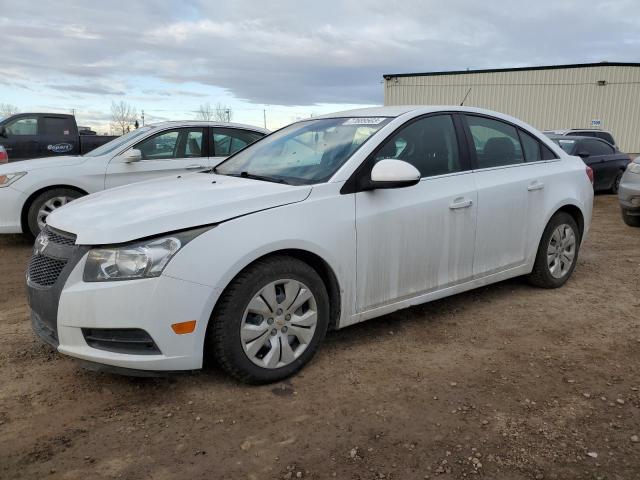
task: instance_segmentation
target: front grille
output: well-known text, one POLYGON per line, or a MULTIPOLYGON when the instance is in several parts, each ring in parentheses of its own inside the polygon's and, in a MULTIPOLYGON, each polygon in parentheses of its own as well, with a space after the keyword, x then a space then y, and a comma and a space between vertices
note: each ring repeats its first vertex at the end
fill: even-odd
POLYGON ((44 232, 50 242, 60 245, 66 245, 71 246, 75 244, 76 236, 72 234, 55 230, 51 227, 45 226, 44 232))
POLYGON ((150 355, 161 354, 159 349, 151 337, 145 330, 132 328, 116 329, 81 328, 85 340, 89 346, 98 349, 118 353, 142 355, 150 355))
POLYGON ((28 268, 28 277, 31 282, 39 286, 48 287, 54 285, 67 262, 67 260, 62 260, 35 254, 30 260, 28 268))

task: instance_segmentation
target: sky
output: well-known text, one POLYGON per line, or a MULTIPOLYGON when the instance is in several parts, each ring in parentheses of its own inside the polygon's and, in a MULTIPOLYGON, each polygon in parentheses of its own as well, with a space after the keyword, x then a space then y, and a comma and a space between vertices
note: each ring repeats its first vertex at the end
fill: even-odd
POLYGON ((104 132, 109 128, 111 103, 124 101, 145 112, 146 122, 195 118, 200 104, 220 102, 233 110, 233 121, 263 126, 266 111, 267 127, 273 130, 303 117, 383 103, 382 74, 614 61, 640 62, 640 0, 488 0, 404 0, 400 2, 377 0, 273 0, 227 0, 135 1, 0 0, 0 103, 14 104, 22 111, 75 112, 79 123, 104 132))

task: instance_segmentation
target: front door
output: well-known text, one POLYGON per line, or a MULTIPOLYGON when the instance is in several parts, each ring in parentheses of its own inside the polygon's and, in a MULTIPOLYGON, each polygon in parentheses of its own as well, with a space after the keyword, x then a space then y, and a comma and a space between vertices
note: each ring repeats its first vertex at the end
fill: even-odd
POLYGON ((145 139, 130 148, 139 149, 143 157, 139 162, 123 163, 116 157, 111 160, 107 168, 105 180, 105 188, 109 188, 159 177, 184 173, 201 170, 209 166, 209 161, 203 148, 204 128, 178 128, 164 131, 145 139))
POLYGON ((22 159, 27 159, 40 157, 45 155, 39 154, 39 148, 40 142, 37 115, 21 115, 6 124, 7 139, 2 139, 2 143, 7 151, 8 155, 10 161, 22 159))
POLYGON ((432 291, 467 280, 472 277, 477 198, 472 176, 468 168, 467 155, 462 155, 452 115, 440 114, 420 118, 412 121, 395 133, 370 157, 364 174, 368 176, 375 162, 389 157, 409 162, 421 172, 422 178, 418 184, 407 188, 373 190, 356 193, 357 275, 357 308, 359 312, 432 291))

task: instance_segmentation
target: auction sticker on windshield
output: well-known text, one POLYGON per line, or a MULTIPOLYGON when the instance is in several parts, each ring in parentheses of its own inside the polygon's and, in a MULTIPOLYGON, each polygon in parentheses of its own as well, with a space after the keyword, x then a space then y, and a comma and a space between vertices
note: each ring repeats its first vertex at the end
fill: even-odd
POLYGON ((343 123, 343 125, 376 125, 386 120, 386 117, 360 117, 358 118, 350 118, 343 123))

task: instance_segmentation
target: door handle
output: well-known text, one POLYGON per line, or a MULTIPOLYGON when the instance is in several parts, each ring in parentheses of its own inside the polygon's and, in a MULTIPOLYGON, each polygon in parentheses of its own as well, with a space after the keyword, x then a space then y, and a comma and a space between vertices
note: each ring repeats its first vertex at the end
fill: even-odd
POLYGON ((542 182, 536 181, 529 185, 527 188, 528 191, 533 191, 540 190, 544 189, 544 185, 542 182))
POLYGON ((189 165, 185 167, 185 169, 190 170, 200 169, 207 168, 207 167, 200 165, 189 165))
POLYGON ((449 205, 449 208, 452 210, 467 208, 471 207, 473 203, 472 200, 465 200, 462 198, 458 198, 460 199, 455 199, 454 202, 449 205))

